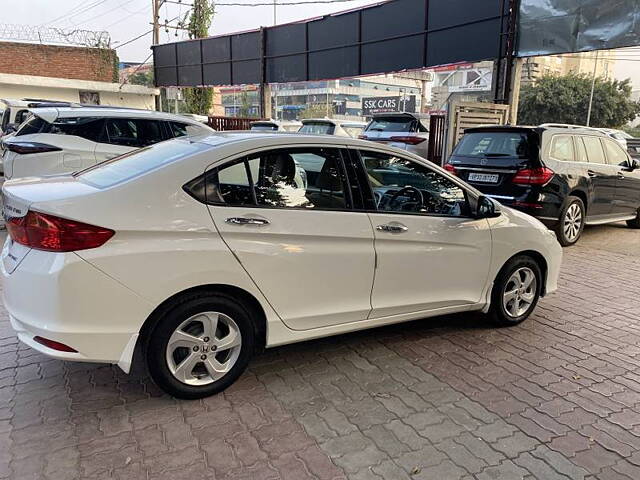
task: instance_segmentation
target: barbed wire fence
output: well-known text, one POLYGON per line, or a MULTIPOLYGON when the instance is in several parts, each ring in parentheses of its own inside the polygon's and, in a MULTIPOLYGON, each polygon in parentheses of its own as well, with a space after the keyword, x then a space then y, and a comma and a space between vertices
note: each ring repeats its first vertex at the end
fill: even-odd
POLYGON ((109 48, 111 44, 111 39, 108 31, 95 31, 79 29, 64 29, 53 27, 36 26, 0 23, 0 40, 58 45, 64 45, 103 48, 109 48))

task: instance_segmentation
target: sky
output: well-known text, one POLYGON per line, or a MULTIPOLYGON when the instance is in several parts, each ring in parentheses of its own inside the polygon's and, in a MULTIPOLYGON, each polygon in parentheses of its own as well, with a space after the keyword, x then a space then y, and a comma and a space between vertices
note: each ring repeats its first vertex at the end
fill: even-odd
MULTIPOLYGON (((120 61, 141 62, 149 57, 152 37, 150 33, 133 42, 119 48, 118 46, 150 30, 152 0, 0 0, 2 15, 0 22, 11 24, 55 27, 65 29, 107 30, 111 35, 112 48, 116 46, 120 61)), ((273 6, 230 6, 223 3, 239 3, 244 4, 269 3, 273 0, 218 0, 210 31, 211 35, 223 34, 274 25, 273 6)), ((277 24, 314 17, 375 3, 377 0, 340 0, 329 4, 276 6, 277 24)), ((615 68, 615 74, 618 79, 631 78, 635 89, 640 89, 640 47, 632 50, 620 50, 615 68)), ((175 4, 180 0, 170 0, 161 7, 160 17, 162 22, 184 16, 189 9, 187 5, 175 4)), ((162 29, 160 37, 161 44, 187 38, 184 32, 172 30, 167 33, 162 29)), ((275 0, 279 2, 291 2, 297 0, 275 0)), ((186 4, 191 0, 181 0, 186 4)))

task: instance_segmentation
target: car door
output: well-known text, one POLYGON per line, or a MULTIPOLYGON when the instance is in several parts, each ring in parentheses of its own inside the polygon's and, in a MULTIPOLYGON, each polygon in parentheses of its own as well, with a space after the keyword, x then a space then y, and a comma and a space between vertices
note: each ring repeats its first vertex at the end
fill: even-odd
POLYGON ((400 314, 450 308, 462 309, 481 301, 486 285, 491 256, 491 235, 488 220, 471 218, 467 192, 453 180, 425 164, 398 155, 366 150, 353 150, 360 158, 360 166, 364 168, 375 199, 376 210, 369 214, 374 230, 377 265, 372 297, 371 319, 400 314))
POLYGON ((96 144, 95 152, 96 164, 131 151, 140 146, 137 133, 137 125, 135 120, 126 118, 107 118, 105 121, 105 128, 100 142, 96 144))
POLYGON ((339 149, 319 147, 291 147, 265 150, 237 159, 211 170, 207 176, 213 186, 209 206, 215 225, 229 247, 287 326, 296 330, 305 330, 367 319, 371 309, 370 297, 374 274, 375 258, 371 225, 366 213, 352 211, 350 193, 346 183, 342 154, 339 149))
POLYGON ((612 213, 619 213, 623 215, 636 215, 640 204, 640 173, 629 168, 631 160, 626 151, 621 147, 619 143, 609 139, 603 139, 606 155, 609 163, 617 169, 616 195, 614 203, 614 209, 612 213))
POLYGON ((587 217, 591 219, 600 216, 606 216, 614 212, 613 207, 616 195, 617 171, 616 167, 608 164, 604 151, 602 143, 599 137, 587 135, 576 136, 576 141, 582 141, 586 150, 588 160, 587 171, 590 201, 587 207, 587 217))

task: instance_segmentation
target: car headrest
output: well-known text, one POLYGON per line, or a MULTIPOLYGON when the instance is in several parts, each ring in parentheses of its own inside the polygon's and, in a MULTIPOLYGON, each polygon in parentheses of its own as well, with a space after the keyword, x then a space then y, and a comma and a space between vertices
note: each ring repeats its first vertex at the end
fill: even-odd
POLYGON ((327 159, 324 164, 317 178, 316 185, 318 189, 333 191, 342 191, 342 185, 338 169, 334 159, 327 159))
POLYGON ((282 182, 287 183, 293 183, 296 171, 296 167, 294 159, 289 154, 283 153, 270 154, 265 158, 264 169, 264 177, 269 180, 274 184, 282 182))

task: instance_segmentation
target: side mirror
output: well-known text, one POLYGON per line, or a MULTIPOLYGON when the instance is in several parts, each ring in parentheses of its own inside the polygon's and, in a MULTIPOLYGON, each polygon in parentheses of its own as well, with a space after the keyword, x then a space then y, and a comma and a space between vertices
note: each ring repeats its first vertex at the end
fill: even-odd
POLYGON ((629 170, 631 170, 632 171, 640 168, 640 160, 636 158, 631 157, 629 160, 628 165, 629 170))
POLYGON ((4 133, 7 134, 15 132, 18 130, 18 125, 14 123, 10 123, 8 124, 7 124, 4 130, 4 133))
POLYGON ((475 218, 479 219, 484 218, 494 218, 500 216, 501 212, 500 206, 497 202, 490 198, 484 195, 480 195, 476 200, 475 204, 475 208, 473 212, 475 218))

